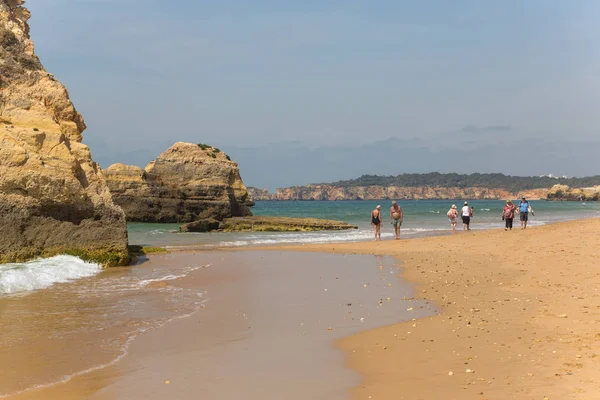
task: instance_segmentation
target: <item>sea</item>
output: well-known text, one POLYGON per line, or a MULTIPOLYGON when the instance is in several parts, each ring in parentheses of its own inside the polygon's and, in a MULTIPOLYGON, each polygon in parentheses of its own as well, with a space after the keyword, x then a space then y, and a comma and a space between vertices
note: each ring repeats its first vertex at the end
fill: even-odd
MULTIPOLYGON (((368 201, 257 201, 251 212, 256 216, 267 216, 310 217, 343 221, 355 225, 358 229, 345 231, 303 232, 283 233, 261 232, 233 233, 178 233, 178 224, 161 224, 129 223, 130 242, 134 244, 172 248, 191 246, 200 247, 237 247, 241 246, 315 243, 364 241, 373 239, 373 230, 370 224, 370 213, 377 205, 381 205, 383 212, 382 239, 394 238, 393 228, 388 222, 387 213, 392 204, 390 200, 368 201)), ((405 214, 400 236, 410 238, 444 234, 449 232, 450 226, 446 214, 454 203, 460 211, 464 200, 449 201, 443 200, 410 200, 399 202, 405 214)), ((538 226, 560 221, 600 216, 600 203, 530 201, 535 216, 530 216, 529 226, 538 226)), ((468 203, 474 210, 471 226, 472 230, 497 229, 502 228, 501 212, 505 202, 493 200, 475 200, 468 203)), ((461 229, 460 222, 457 228, 461 229)))
MULTIPOLYGON (((373 201, 257 201, 251 212, 256 216, 310 217, 343 221, 356 225, 357 229, 342 231, 300 232, 180 233, 178 224, 128 223, 129 244, 156 247, 162 247, 175 250, 188 248, 201 249, 232 248, 246 246, 288 244, 303 244, 337 242, 353 242, 373 240, 373 232, 370 222, 370 213, 378 205, 382 206, 383 212, 382 239, 390 239, 394 237, 393 229, 385 217, 391 204, 388 200, 373 201)), ((0 264, 0 295, 31 291, 50 287, 54 284, 95 275, 101 270, 98 265, 87 263, 73 257, 59 256, 53 258, 36 260, 26 263, 0 264)), ((446 213, 454 203, 460 210, 463 200, 450 201, 442 200, 411 200, 399 202, 404 211, 404 220, 401 230, 401 236, 406 239, 450 233, 450 226, 446 213)), ((529 226, 538 226, 560 221, 594 217, 600 216, 600 202, 562 202, 530 201, 535 215, 530 217, 529 226)), ((474 211, 471 226, 471 230, 502 229, 501 211, 504 205, 504 201, 486 200, 473 200, 468 202, 474 211)), ((457 229, 461 229, 460 220, 457 229)), ((518 220, 515 225, 518 229, 518 220)))
MULTIPOLYGON (((128 227, 130 244, 177 249, 192 249, 198 253, 189 258, 177 258, 178 251, 146 262, 143 258, 138 266, 104 269, 99 265, 65 255, 22 263, 0 264, 0 317, 3 327, 0 337, 0 357, 5 361, 0 369, 0 399, 39 388, 58 384, 117 363, 126 355, 133 340, 141 335, 158 329, 173 321, 189 317, 210 304, 214 293, 207 293, 205 287, 176 284, 199 276, 208 268, 237 264, 241 253, 226 253, 222 249, 263 245, 366 241, 374 239, 369 215, 377 205, 381 205, 385 216, 391 204, 389 200, 375 201, 258 201, 252 210, 254 215, 267 216, 311 217, 344 221, 356 225, 357 230, 286 233, 264 232, 220 233, 180 233, 176 224, 129 223, 128 227), (36 355, 23 362, 30 349, 36 349, 36 355)), ((405 216, 400 236, 407 240, 418 237, 449 234, 450 226, 446 213, 454 203, 460 210, 463 201, 422 200, 418 201, 399 201, 405 216)), ((529 222, 530 226, 538 226, 555 222, 600 216, 600 203, 531 201, 534 213, 529 222)), ((502 229, 501 211, 504 201, 468 201, 474 210, 471 228, 475 230, 502 229)), ((384 217, 382 240, 393 239, 393 228, 384 217)), ((268 262, 269 255, 264 253, 264 263, 268 262)), ((374 261, 375 268, 382 263, 374 261)))

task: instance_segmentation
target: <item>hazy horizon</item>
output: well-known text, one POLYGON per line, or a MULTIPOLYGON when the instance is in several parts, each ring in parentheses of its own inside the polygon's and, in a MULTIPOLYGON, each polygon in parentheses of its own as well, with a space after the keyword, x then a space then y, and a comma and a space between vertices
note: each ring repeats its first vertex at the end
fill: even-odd
POLYGON ((143 166, 177 141, 205 143, 221 148, 239 163, 246 185, 270 188, 349 179, 365 174, 393 175, 416 172, 497 172, 521 176, 554 175, 583 176, 599 174, 600 82, 600 50, 593 40, 599 33, 600 3, 591 0, 566 3, 558 0, 521 2, 435 1, 425 3, 385 0, 374 3, 355 1, 308 1, 291 5, 272 1, 200 2, 181 0, 174 5, 156 0, 88 0, 80 2, 29 0, 31 33, 43 65, 68 87, 73 101, 89 125, 83 139, 102 168, 116 162, 143 166))

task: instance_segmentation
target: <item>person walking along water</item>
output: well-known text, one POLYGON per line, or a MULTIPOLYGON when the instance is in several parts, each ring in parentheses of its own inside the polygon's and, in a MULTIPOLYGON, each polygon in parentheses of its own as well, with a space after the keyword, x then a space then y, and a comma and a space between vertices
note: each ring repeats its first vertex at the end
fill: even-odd
POLYGON ((455 231, 457 222, 458 212, 456 205, 453 205, 447 213, 447 215, 449 219, 452 231, 455 231))
POLYGON ((529 202, 527 201, 525 196, 522 196, 522 198, 519 204, 520 219, 521 225, 521 229, 525 229, 527 228, 528 220, 528 215, 530 211, 533 216, 534 214, 529 202))
POLYGON ((374 240, 381 240, 381 206, 377 205, 375 211, 374 209, 371 213, 371 224, 374 228, 374 240))
POLYGON ((502 212, 502 218, 505 222, 505 230, 512 230, 513 224, 514 215, 516 208, 516 207, 512 202, 511 200, 507 200, 502 212))
POLYGON ((463 230, 470 230, 470 221, 473 214, 472 208, 468 206, 468 202, 466 201, 464 202, 464 206, 462 209, 462 214, 463 230))
POLYGON ((392 206, 390 209, 390 223, 394 226, 395 232, 395 240, 400 240, 400 230, 403 220, 403 212, 401 208, 396 201, 392 201, 392 206))

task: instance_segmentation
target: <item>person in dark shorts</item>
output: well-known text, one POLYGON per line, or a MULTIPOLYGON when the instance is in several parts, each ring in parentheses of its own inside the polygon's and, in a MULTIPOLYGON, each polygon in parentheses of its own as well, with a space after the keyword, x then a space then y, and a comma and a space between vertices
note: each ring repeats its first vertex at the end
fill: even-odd
POLYGON ((513 224, 514 215, 516 208, 514 204, 513 204, 511 200, 508 200, 505 205, 502 212, 502 218, 505 222, 505 230, 512 230, 513 224))
POLYGON ((521 229, 526 229, 527 227, 528 219, 528 215, 531 209, 530 203, 527 201, 525 196, 523 196, 522 199, 519 204, 520 219, 521 225, 521 229))
POLYGON ((463 230, 470 230, 470 221, 472 214, 472 209, 468 206, 468 202, 465 201, 462 210, 461 217, 462 215, 463 230))
POLYGON ((371 212, 371 224, 374 228, 374 240, 381 240, 381 206, 377 205, 376 209, 371 212))

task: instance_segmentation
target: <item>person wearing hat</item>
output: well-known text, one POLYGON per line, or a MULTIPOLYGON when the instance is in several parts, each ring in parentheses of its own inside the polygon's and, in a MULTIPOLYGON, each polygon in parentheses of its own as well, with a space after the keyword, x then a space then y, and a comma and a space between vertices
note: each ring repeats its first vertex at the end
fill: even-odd
POLYGON ((392 206, 390 209, 390 223, 394 226, 395 232, 395 240, 400 240, 400 228, 402 224, 403 220, 403 212, 401 208, 396 201, 392 201, 392 206))
POLYGON ((511 200, 507 200, 502 212, 502 218, 505 222, 505 230, 512 230, 513 225, 514 213, 516 209, 516 207, 512 202, 511 200))
POLYGON ((447 213, 451 226, 452 231, 455 231, 456 229, 457 220, 458 212, 456 205, 453 204, 449 211, 447 213))
POLYGON ((528 216, 529 212, 531 212, 533 216, 534 215, 533 211, 529 202, 527 201, 525 195, 524 197, 523 195, 518 207, 520 214, 521 229, 526 229, 528 221, 528 216))
POLYGON ((374 228, 374 240, 381 240, 381 206, 377 205, 375 211, 374 209, 371 213, 371 224, 374 228))
POLYGON ((470 207, 469 206, 467 201, 465 201, 462 210, 462 214, 463 230, 470 230, 470 220, 473 214, 472 208, 470 207))

